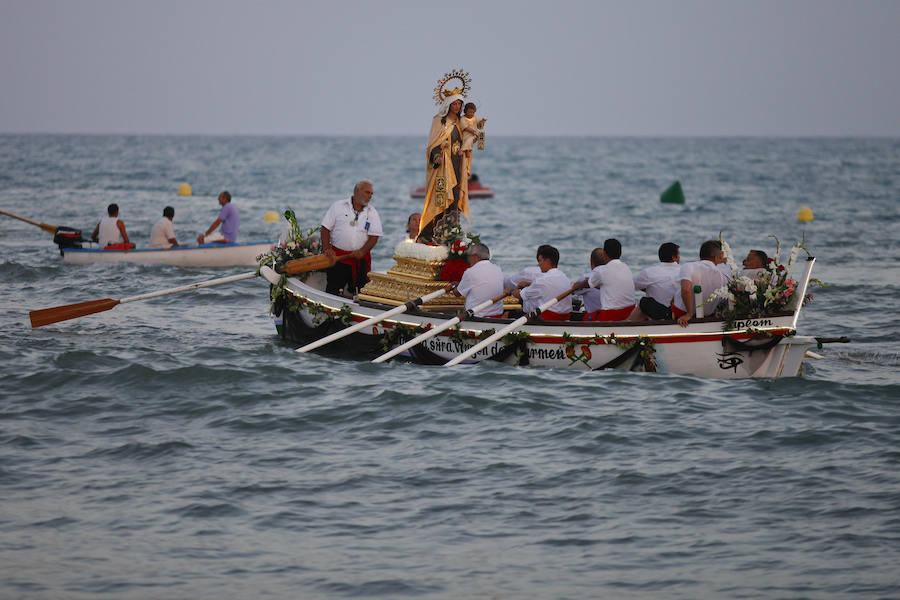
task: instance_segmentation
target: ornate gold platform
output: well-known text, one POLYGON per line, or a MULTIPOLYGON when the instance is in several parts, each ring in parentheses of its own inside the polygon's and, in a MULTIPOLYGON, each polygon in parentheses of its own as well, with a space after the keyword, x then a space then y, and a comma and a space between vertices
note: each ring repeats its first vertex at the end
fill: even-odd
MULTIPOLYGON (((446 287, 449 282, 436 280, 445 261, 427 261, 406 257, 401 257, 394 255, 395 266, 384 273, 373 271, 368 273, 369 281, 357 295, 360 299, 392 305, 396 306, 446 287)), ((421 310, 464 310, 466 298, 448 293, 422 305, 421 310)), ((504 310, 521 309, 519 301, 513 297, 507 297, 504 301, 504 310)))

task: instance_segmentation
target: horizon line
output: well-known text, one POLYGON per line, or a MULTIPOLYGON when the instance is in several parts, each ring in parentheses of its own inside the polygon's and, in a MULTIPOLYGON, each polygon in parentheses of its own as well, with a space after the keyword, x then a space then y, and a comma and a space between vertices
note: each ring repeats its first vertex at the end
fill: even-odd
MULTIPOLYGON (((514 139, 519 138, 559 138, 582 139, 724 139, 747 138, 807 139, 900 139, 900 133, 774 133, 745 133, 711 134, 707 133, 691 134, 550 134, 498 134, 491 134, 492 138, 514 139)), ((8 137, 15 136, 39 136, 126 137, 237 137, 294 138, 423 138, 427 136, 415 134, 385 134, 373 133, 367 134, 323 133, 181 133, 141 132, 48 132, 34 131, 28 132, 0 131, 0 136, 8 137)))

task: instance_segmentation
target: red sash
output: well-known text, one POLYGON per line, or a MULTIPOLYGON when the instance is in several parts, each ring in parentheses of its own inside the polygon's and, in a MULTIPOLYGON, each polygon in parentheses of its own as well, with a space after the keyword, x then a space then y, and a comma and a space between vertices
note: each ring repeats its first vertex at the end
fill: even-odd
POLYGON ((115 244, 108 244, 103 250, 127 250, 135 248, 135 244, 131 243, 120 242, 115 244))
POLYGON ((687 314, 687 312, 675 306, 673 302, 670 307, 672 312, 673 318, 675 320, 676 320, 681 316, 687 314))
POLYGON ((350 265, 352 272, 352 278, 351 282, 354 287, 359 283, 359 274, 361 271, 366 282, 368 282, 367 274, 371 269, 371 256, 370 252, 364 255, 362 258, 356 259, 352 257, 346 257, 353 251, 348 251, 332 246, 337 258, 335 262, 340 262, 350 265))
POLYGON ((570 313, 560 313, 548 310, 544 310, 540 316, 542 320, 549 321, 568 321, 570 318, 570 313))
POLYGON ((627 320, 635 306, 631 306, 617 309, 603 309, 595 311, 587 315, 584 320, 589 321, 620 321, 627 320))

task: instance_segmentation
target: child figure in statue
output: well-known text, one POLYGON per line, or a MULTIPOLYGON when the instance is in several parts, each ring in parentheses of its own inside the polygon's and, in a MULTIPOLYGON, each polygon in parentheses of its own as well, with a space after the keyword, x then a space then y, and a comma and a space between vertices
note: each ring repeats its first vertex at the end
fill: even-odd
POLYGON ((473 102, 467 102, 464 107, 464 114, 460 118, 460 127, 462 130, 462 145, 458 153, 461 156, 471 157, 473 146, 478 137, 478 129, 483 128, 487 118, 476 119, 475 114, 477 107, 473 102))

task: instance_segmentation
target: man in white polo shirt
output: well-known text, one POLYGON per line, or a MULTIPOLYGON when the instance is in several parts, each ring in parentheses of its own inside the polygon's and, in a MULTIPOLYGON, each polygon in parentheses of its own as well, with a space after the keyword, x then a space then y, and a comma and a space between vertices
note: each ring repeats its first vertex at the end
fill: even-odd
POLYGON ((648 317, 657 320, 672 320, 671 305, 675 295, 680 293, 680 246, 671 242, 666 242, 661 245, 658 250, 659 263, 640 272, 634 278, 634 289, 645 291, 647 295, 639 301, 638 307, 634 309, 628 320, 645 321, 648 317))
MULTIPOLYGON (((504 276, 502 270, 490 261, 490 251, 486 245, 479 243, 472 245, 468 251, 467 260, 470 266, 463 274, 461 279, 456 288, 456 292, 466 298, 465 308, 469 310, 500 295, 503 291, 504 276)), ((503 313, 503 304, 502 299, 484 309, 473 314, 477 317, 500 318, 503 313)))
POLYGON ((693 289, 698 284, 701 288, 699 303, 704 305, 704 315, 712 315, 721 298, 707 304, 708 299, 716 289, 727 285, 729 277, 717 266, 726 263, 721 245, 717 240, 708 240, 701 245, 699 256, 700 261, 683 264, 680 268, 679 278, 681 283, 681 293, 676 294, 673 306, 673 315, 682 327, 687 327, 689 322, 695 315, 696 306, 693 289))
MULTIPOLYGON (((520 289, 514 288, 510 290, 510 295, 521 299, 523 304, 523 313, 527 315, 538 308, 550 299, 570 291, 571 283, 568 277, 558 268, 559 252, 555 247, 548 245, 541 245, 537 250, 536 259, 541 272, 535 276, 531 284, 520 289)), ((572 308, 571 294, 566 296, 542 312, 540 316, 543 320, 554 321, 566 321, 570 319, 572 308)))
POLYGON ((592 270, 587 279, 578 283, 583 288, 590 287, 599 289, 601 294, 600 300, 602 308, 585 316, 585 320, 600 321, 621 321, 627 319, 635 307, 633 277, 630 268, 621 260, 622 248, 621 243, 615 239, 606 239, 603 248, 594 248, 591 258, 591 264, 600 264, 592 270))
POLYGON ((337 259, 335 265, 326 271, 327 279, 326 292, 337 295, 342 293, 346 296, 350 296, 369 281, 367 275, 371 268, 371 251, 382 234, 382 225, 377 211, 370 203, 374 195, 373 184, 366 179, 357 183, 350 198, 333 203, 322 219, 321 238, 326 254, 337 259))

